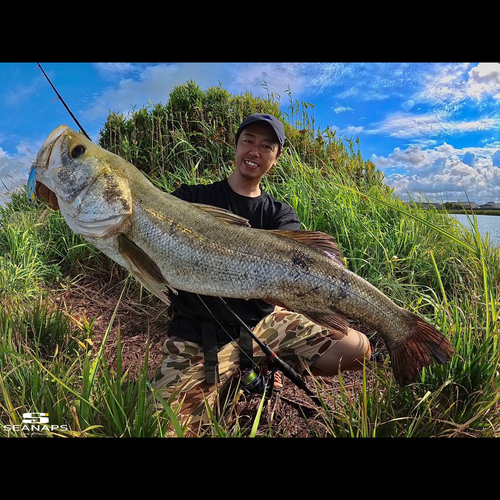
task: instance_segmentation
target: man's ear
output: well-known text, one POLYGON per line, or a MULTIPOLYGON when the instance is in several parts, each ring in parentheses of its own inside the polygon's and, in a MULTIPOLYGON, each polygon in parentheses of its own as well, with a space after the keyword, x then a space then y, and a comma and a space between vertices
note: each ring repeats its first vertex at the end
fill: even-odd
POLYGON ((275 164, 276 166, 277 162, 281 155, 283 151, 283 150, 284 149, 280 148, 276 156, 275 164))

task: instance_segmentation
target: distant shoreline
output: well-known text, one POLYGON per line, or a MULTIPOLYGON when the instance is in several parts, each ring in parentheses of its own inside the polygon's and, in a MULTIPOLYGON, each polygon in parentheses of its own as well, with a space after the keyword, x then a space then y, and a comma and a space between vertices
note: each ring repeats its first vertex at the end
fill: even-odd
POLYGON ((448 214, 481 215, 485 215, 500 216, 500 204, 491 202, 481 205, 473 202, 469 202, 462 204, 454 204, 447 202, 443 204, 439 203, 432 203, 424 202, 420 203, 404 201, 402 203, 412 208, 434 209, 448 214))
MULTIPOLYGON (((475 215, 483 215, 500 216, 500 209, 490 209, 474 208, 470 209, 460 208, 449 208, 443 207, 439 205, 425 204, 420 205, 416 205, 415 208, 434 209, 445 214, 452 214, 475 215)), ((409 208, 413 208, 411 204, 409 208)))
POLYGON ((447 209, 442 209, 443 213, 452 214, 476 215, 485 215, 500 216, 500 210, 487 210, 475 209, 469 210, 451 209, 445 210, 447 209))

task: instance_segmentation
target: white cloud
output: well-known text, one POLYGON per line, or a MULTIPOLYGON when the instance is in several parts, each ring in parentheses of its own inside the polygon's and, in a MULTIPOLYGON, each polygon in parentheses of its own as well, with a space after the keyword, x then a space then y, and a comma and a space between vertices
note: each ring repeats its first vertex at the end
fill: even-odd
POLYGON ((353 135, 357 135, 361 133, 364 129, 364 127, 362 126, 355 126, 349 125, 341 131, 342 134, 353 135))
POLYGON ((123 78, 124 75, 134 73, 140 71, 137 65, 129 62, 122 62, 118 63, 94 63, 93 65, 97 70, 101 77, 107 80, 114 80, 117 78, 123 78))
POLYGON ((500 100, 500 63, 481 63, 474 65, 467 63, 454 63, 452 64, 438 64, 430 66, 433 70, 423 74, 424 85, 414 96, 415 101, 437 105, 449 109, 457 108, 463 106, 465 102, 471 99, 477 103, 491 96, 496 100, 500 100))
POLYGON ((467 75, 470 65, 466 63, 455 63, 451 64, 435 64, 427 66, 429 70, 421 73, 422 84, 412 98, 417 102, 430 104, 448 108, 456 106, 466 98, 467 94, 467 75))
POLYGON ((411 138, 427 136, 449 135, 459 133, 489 130, 500 128, 500 121, 498 118, 488 117, 475 120, 452 120, 449 113, 442 111, 435 111, 421 114, 410 114, 402 112, 393 113, 388 116, 382 121, 373 124, 371 129, 365 129, 366 133, 399 138, 411 138))
POLYGON ((329 64, 312 64, 310 69, 315 71, 309 80, 310 85, 320 92, 327 92, 333 94, 339 99, 357 99, 363 101, 373 101, 391 98, 403 98, 408 99, 408 95, 413 93, 419 84, 423 65, 408 63, 328 63, 329 64))
POLYGON ((308 65, 304 63, 256 63, 252 64, 242 63, 235 63, 226 65, 231 71, 231 80, 228 84, 228 90, 237 93, 250 91, 255 95, 267 94, 267 92, 277 94, 281 96, 283 102, 285 91, 289 88, 294 99, 303 91, 305 86, 310 84, 306 76, 308 65), (264 89, 264 83, 266 84, 267 90, 264 89))
POLYGON ((161 101, 165 101, 171 89, 171 84, 172 76, 175 72, 175 66, 169 65, 159 67, 152 66, 145 69, 138 80, 127 78, 120 80, 117 88, 110 88, 103 93, 96 101, 92 108, 83 112, 83 117, 90 120, 103 117, 107 115, 109 110, 123 112, 127 112, 131 110, 133 106, 147 104, 149 99, 156 102, 161 101), (161 78, 158 72, 161 71, 161 78))
POLYGON ((131 111, 133 107, 140 107, 148 104, 150 100, 155 103, 168 101, 170 92, 178 85, 193 79, 202 88, 218 84, 218 79, 226 74, 226 65, 217 63, 191 63, 179 64, 158 64, 141 67, 107 67, 108 74, 114 70, 114 75, 129 75, 120 80, 118 84, 108 89, 97 98, 93 106, 83 113, 83 117, 88 120, 106 117, 110 110, 125 113, 131 111))
POLYGON ((354 111, 352 110, 354 109, 348 106, 337 106, 331 109, 336 113, 336 114, 350 111, 354 111))
POLYGON ((467 94, 475 99, 480 100, 485 97, 492 96, 495 100, 500 100, 500 63, 479 63, 476 67, 472 68, 468 74, 469 78, 467 94))
POLYGON ((445 143, 437 147, 424 149, 417 145, 412 145, 405 149, 395 148, 393 152, 386 157, 372 156, 372 161, 382 170, 387 172, 387 183, 394 188, 397 195, 404 200, 408 198, 408 192, 414 195, 421 194, 433 202, 455 201, 459 198, 464 199, 465 192, 470 199, 479 203, 484 203, 488 201, 500 201, 500 171, 498 159, 500 155, 498 144, 482 147, 470 147, 457 149, 445 143))
POLYGON ((170 93, 174 87, 192 80, 202 89, 220 84, 231 93, 251 92, 255 95, 267 95, 267 92, 281 95, 282 101, 284 93, 289 87, 293 98, 297 97, 308 82, 305 69, 307 65, 299 63, 184 63, 143 65, 123 63, 103 63, 94 66, 103 77, 114 83, 98 97, 92 107, 83 113, 83 117, 88 120, 106 117, 109 110, 127 113, 134 107, 146 105, 151 101, 155 103, 168 101, 170 93), (267 90, 263 87, 267 84, 267 90))
MULTIPOLYGON (((11 157, 7 155, 0 156, 0 204, 3 204, 9 197, 11 193, 26 183, 27 179, 27 174, 29 167, 21 163, 19 157, 11 157)), ((4 152, 1 150, 0 154, 4 152)))
MULTIPOLYGON (((3 104, 7 107, 16 107, 21 105, 27 101, 33 96, 37 94, 46 83, 45 77, 41 74, 39 74, 29 83, 18 83, 11 91, 7 92, 3 95, 3 104)), ((53 73, 49 71, 47 73, 49 78, 53 78, 53 73)))
POLYGON ((401 105, 404 110, 408 112, 409 111, 413 108, 415 104, 414 100, 410 99, 405 101, 401 104, 401 105))

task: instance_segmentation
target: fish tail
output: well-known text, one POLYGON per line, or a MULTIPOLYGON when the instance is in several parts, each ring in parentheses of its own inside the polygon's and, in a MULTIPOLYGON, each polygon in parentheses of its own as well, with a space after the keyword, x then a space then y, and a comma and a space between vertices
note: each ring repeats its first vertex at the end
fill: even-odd
POLYGON ((444 364, 448 362, 455 351, 451 344, 445 336, 433 326, 428 323, 413 313, 406 311, 411 317, 410 335, 405 342, 398 346, 390 349, 391 364, 396 381, 401 385, 405 385, 417 381, 423 368, 430 365, 434 362, 440 364, 444 364))

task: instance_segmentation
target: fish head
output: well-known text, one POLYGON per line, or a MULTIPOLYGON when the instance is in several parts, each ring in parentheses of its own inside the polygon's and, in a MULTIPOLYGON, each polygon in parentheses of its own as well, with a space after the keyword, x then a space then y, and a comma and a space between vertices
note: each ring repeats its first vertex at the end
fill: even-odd
POLYGON ((60 210, 72 230, 86 237, 104 237, 116 232, 124 223, 132 213, 132 198, 126 173, 120 169, 120 163, 124 160, 101 148, 81 134, 76 132, 66 125, 61 125, 51 132, 43 144, 37 156, 34 167, 36 180, 54 192, 57 197, 60 210))

